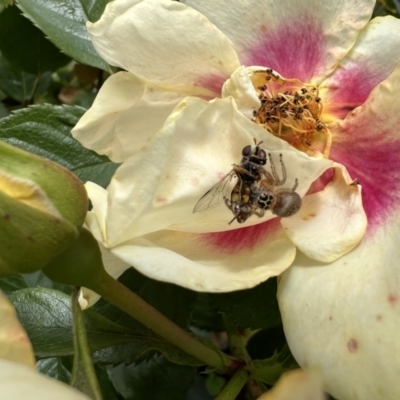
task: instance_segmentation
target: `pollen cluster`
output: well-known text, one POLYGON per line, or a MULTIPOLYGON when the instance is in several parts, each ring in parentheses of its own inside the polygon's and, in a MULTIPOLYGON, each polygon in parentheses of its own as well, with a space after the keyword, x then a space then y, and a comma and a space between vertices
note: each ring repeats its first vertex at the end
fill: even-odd
POLYGON ((296 79, 285 79, 280 76, 271 69, 253 71, 251 79, 256 90, 261 103, 259 109, 253 111, 253 121, 267 130, 276 136, 286 141, 300 150, 312 155, 317 152, 327 155, 330 145, 330 133, 327 127, 320 119, 322 108, 321 100, 318 94, 318 88, 310 84, 305 84, 296 79))

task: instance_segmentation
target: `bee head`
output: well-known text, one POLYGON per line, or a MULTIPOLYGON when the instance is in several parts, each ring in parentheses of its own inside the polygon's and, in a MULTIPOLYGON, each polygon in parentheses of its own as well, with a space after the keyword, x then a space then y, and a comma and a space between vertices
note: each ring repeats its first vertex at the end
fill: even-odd
POLYGON ((252 145, 248 145, 243 148, 242 153, 243 158, 244 158, 249 161, 253 162, 260 165, 265 165, 267 161, 267 155, 264 149, 263 149, 259 146, 256 144, 252 145))

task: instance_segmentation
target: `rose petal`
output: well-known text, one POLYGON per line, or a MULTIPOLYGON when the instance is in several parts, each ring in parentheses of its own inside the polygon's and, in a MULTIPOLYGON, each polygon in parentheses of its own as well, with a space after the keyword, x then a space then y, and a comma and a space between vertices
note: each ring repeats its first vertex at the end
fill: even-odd
POLYGON ((398 206, 390 215, 384 226, 375 229, 373 235, 369 235, 351 252, 328 266, 312 260, 299 253, 293 265, 281 277, 278 289, 278 298, 286 336, 293 355, 302 367, 321 369, 325 389, 337 399, 355 399, 372 400, 381 399, 394 400, 400 398, 400 386, 398 382, 400 371, 400 339, 399 335, 400 317, 400 270, 398 266, 400 255, 400 220, 398 206))
POLYGON ((87 396, 71 387, 59 381, 47 377, 24 365, 2 359, 0 359, 0 380, 1 400, 8 400, 22 399, 27 400, 35 400, 39 399, 44 400, 91 400, 87 396))
POLYGON ((155 133, 161 128, 168 116, 174 108, 188 93, 170 91, 147 83, 127 72, 120 72, 108 78, 100 90, 92 106, 79 121, 72 131, 72 135, 84 146, 101 154, 106 154, 113 162, 121 162, 144 147, 155 133))
POLYGON ((379 17, 374 19, 361 31, 353 48, 339 64, 332 75, 320 85, 320 96, 323 100, 324 106, 324 112, 343 119, 349 111, 364 103, 373 88, 389 76, 400 61, 400 34, 400 21, 395 18, 388 16, 383 18, 379 17))
POLYGON ((307 372, 298 369, 284 373, 274 387, 266 393, 257 399, 259 400, 324 400, 326 397, 322 390, 320 381, 317 373, 307 372))
POLYGON ((279 224, 279 220, 275 219, 259 225, 228 232, 224 232, 213 234, 195 234, 173 231, 160 231, 131 240, 111 249, 112 253, 127 263, 129 263, 142 273, 151 278, 176 284, 192 290, 206 292, 226 292, 244 289, 253 287, 271 277, 279 274, 291 264, 295 256, 296 250, 293 244, 288 240, 279 224))
POLYGON ((224 83, 222 91, 222 97, 232 96, 234 98, 239 110, 249 119, 253 119, 253 111, 259 109, 261 102, 256 92, 248 71, 245 67, 241 66, 235 71, 228 80, 224 83))
POLYGON ((237 2, 232 2, 228 0, 210 1, 184 0, 183 2, 198 10, 206 16, 220 29, 225 33, 234 44, 242 64, 247 66, 256 65, 263 65, 271 68, 288 78, 297 78, 303 81, 317 80, 322 77, 326 76, 353 45, 359 30, 363 28, 370 18, 375 4, 374 0, 323 2, 316 0, 283 0, 279 1, 271 0, 266 1, 252 0, 237 2))
MULTIPOLYGON (((165 229, 193 232, 212 232, 236 229, 237 225, 228 223, 232 218, 232 212, 224 206, 221 193, 220 207, 193 214, 193 208, 202 195, 230 171, 232 163, 240 161, 243 147, 252 143, 254 137, 263 141, 263 146, 271 153, 280 175, 279 154, 283 155, 288 177, 285 186, 291 189, 297 177, 299 185, 296 191, 302 196, 306 193, 312 182, 320 176, 324 171, 332 166, 332 161, 324 159, 313 159, 298 151, 250 121, 239 112, 231 98, 219 99, 209 103, 195 98, 188 98, 178 106, 163 128, 145 150, 127 160, 116 172, 108 189, 108 201, 104 237, 107 242, 106 247, 112 247, 132 238, 165 229)), ((256 217, 249 218, 243 226, 255 224, 275 217, 268 211, 262 220, 256 217)))
POLYGON ((361 240, 366 232, 367 220, 362 204, 361 189, 359 185, 355 184, 343 166, 336 165, 334 180, 326 186, 324 190, 304 197, 302 206, 298 213, 288 218, 283 218, 281 222, 287 235, 300 250, 313 259, 324 262, 331 262, 352 250, 361 240))
POLYGON ((334 126, 330 127, 333 136, 333 140, 330 157, 344 165, 352 177, 358 179, 363 189, 363 205, 368 218, 369 232, 373 231, 376 227, 386 224, 392 210, 396 209, 400 199, 400 137, 399 133, 400 121, 399 109, 400 105, 399 95, 400 85, 400 67, 397 67, 391 75, 374 89, 365 104, 352 112, 345 119, 334 126))
POLYGON ((94 45, 100 56, 112 65, 123 68, 147 81, 169 87, 196 86, 199 94, 219 93, 223 82, 240 64, 232 44, 229 39, 202 15, 196 11, 178 2, 165 0, 118 0, 108 4, 100 20, 94 24, 88 23, 88 30, 94 45))
MULTIPOLYGON (((35 366, 35 359, 30 341, 24 329, 18 319, 14 308, 7 298, 0 292, 0 359, 4 359, 22 364, 32 368, 35 366)), ((0 390, 3 393, 2 387, 0 390)))

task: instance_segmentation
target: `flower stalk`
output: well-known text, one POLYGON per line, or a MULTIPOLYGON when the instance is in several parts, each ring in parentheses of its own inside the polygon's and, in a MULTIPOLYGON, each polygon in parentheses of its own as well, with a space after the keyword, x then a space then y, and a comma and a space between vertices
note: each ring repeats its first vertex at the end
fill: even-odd
POLYGON ((233 360, 223 353, 212 349, 199 341, 167 318, 157 310, 108 274, 105 273, 101 280, 90 288, 95 291, 110 302, 174 345, 207 365, 216 369, 220 372, 227 372, 233 364, 233 360))
POLYGON ((180 349, 221 373, 230 373, 237 369, 238 362, 225 354, 204 344, 174 323, 153 307, 107 273, 104 268, 100 249, 98 243, 89 231, 83 228, 80 232, 79 237, 61 254, 43 268, 43 272, 54 281, 75 286, 84 286, 94 291, 150 329, 180 349))
POLYGON ((236 399, 238 395, 245 385, 248 379, 249 375, 248 371, 242 367, 235 373, 231 379, 225 386, 215 400, 232 400, 236 399))

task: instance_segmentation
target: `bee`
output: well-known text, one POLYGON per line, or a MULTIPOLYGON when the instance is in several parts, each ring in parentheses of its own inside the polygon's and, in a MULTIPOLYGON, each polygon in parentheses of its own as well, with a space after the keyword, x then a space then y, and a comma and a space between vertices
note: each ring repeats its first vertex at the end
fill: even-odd
POLYGON ((231 193, 231 198, 229 199, 224 196, 224 200, 225 204, 233 213, 234 217, 228 224, 230 224, 236 220, 240 223, 244 223, 248 218, 254 214, 260 217, 264 215, 265 211, 259 209, 257 205, 253 202, 253 198, 254 194, 252 188, 254 184, 247 181, 242 180, 239 174, 238 180, 231 193))
POLYGON ((250 185, 257 181, 262 179, 263 175, 267 172, 263 166, 267 163, 267 154, 260 146, 262 142, 257 143, 254 138, 254 145, 247 145, 242 150, 242 159, 239 165, 233 164, 231 171, 227 173, 224 177, 209 189, 198 201, 193 209, 193 213, 199 212, 214 208, 220 204, 220 199, 223 198, 226 205, 235 214, 233 208, 236 210, 241 207, 246 205, 249 201, 249 196, 245 193, 249 192, 250 185), (237 177, 237 181, 231 193, 231 201, 228 200, 228 193, 231 180, 237 177))
POLYGON ((295 191, 298 185, 297 178, 292 189, 285 188, 275 189, 275 187, 283 185, 287 180, 286 169, 280 153, 280 160, 282 171, 282 179, 278 175, 270 153, 268 156, 270 163, 271 173, 264 168, 267 162, 267 155, 264 149, 260 147, 261 142, 257 143, 254 139, 254 145, 245 146, 242 151, 242 159, 239 165, 233 164, 232 170, 206 192, 199 200, 194 207, 193 212, 200 212, 218 206, 221 198, 222 197, 226 206, 232 211, 234 218, 228 223, 231 224, 235 219, 239 223, 244 223, 247 219, 253 215, 260 217, 264 216, 266 211, 269 210, 274 214, 281 217, 287 217, 296 213, 301 208, 301 198, 295 191), (237 181, 228 197, 230 183, 233 178, 237 178, 237 181))
POLYGON ((282 154, 280 154, 280 161, 282 169, 282 179, 278 176, 271 154, 268 154, 270 162, 271 173, 264 170, 263 173, 264 178, 248 184, 238 181, 231 193, 231 200, 225 199, 225 205, 233 212, 234 218, 228 223, 231 224, 235 219, 240 223, 245 222, 250 216, 255 215, 262 218, 267 210, 280 217, 288 217, 295 214, 300 208, 302 203, 301 197, 295 191, 298 185, 298 181, 296 178, 294 186, 290 189, 286 188, 275 189, 276 186, 280 186, 285 183, 287 178, 285 165, 283 164, 282 154))

